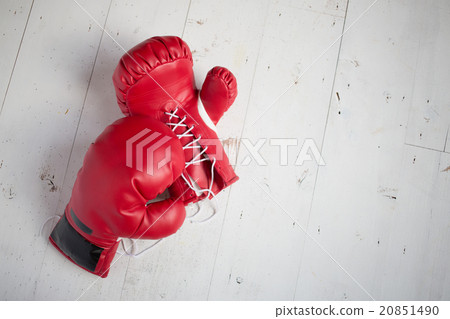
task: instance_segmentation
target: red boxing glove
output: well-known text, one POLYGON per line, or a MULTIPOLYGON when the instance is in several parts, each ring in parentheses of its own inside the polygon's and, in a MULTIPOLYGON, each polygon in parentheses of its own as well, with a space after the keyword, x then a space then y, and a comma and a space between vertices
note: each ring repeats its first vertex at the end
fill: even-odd
POLYGON ((49 238, 52 244, 71 261, 88 271, 102 277, 106 277, 119 243, 118 237, 144 239, 159 239, 175 233, 181 226, 185 218, 185 210, 183 202, 172 198, 149 204, 147 203, 166 190, 180 175, 184 167, 184 153, 179 141, 173 132, 163 124, 151 118, 138 116, 120 119, 105 129, 90 147, 85 156, 83 166, 78 173, 69 202, 66 207, 64 215, 55 227, 49 238))
POLYGON ((220 118, 233 102, 237 94, 236 78, 225 68, 215 67, 208 74, 203 85, 199 101, 193 73, 191 53, 187 44, 178 37, 170 36, 151 38, 137 45, 122 57, 113 75, 113 80, 119 105, 124 115, 147 115, 161 121, 173 129, 179 139, 185 152, 186 167, 181 177, 170 187, 174 194, 181 195, 185 204, 198 201, 209 195, 216 194, 239 179, 232 168, 215 131, 215 125, 220 118), (195 183, 203 190, 200 194, 195 191, 195 183))

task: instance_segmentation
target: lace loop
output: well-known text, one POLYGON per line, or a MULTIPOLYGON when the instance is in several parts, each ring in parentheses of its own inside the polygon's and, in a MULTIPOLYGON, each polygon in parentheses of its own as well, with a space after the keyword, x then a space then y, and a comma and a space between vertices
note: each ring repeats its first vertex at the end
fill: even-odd
POLYGON ((39 233, 39 235, 42 236, 43 231, 46 225, 49 221, 54 219, 57 218, 58 218, 58 222, 62 217, 61 215, 53 215, 49 217, 42 223, 39 233))
POLYGON ((128 248, 131 248, 131 251, 127 250, 124 243, 124 239, 123 238, 119 241, 121 241, 121 244, 123 251, 117 251, 116 253, 123 255, 125 255, 136 258, 137 257, 144 253, 155 246, 160 243, 163 239, 160 239, 158 240, 154 243, 137 253, 134 253, 136 246, 136 240, 131 238, 128 238, 132 243, 130 247, 128 248))
MULTIPOLYGON (((213 158, 211 168, 211 181, 208 189, 196 189, 192 181, 189 180, 190 176, 186 177, 183 172, 181 176, 188 186, 191 189, 195 192, 206 193, 208 198, 210 195, 214 201, 212 215, 203 220, 192 222, 201 223, 208 221, 216 215, 218 209, 218 205, 216 195, 212 190, 214 183, 214 170, 216 162, 216 158, 213 158)), ((181 134, 176 134, 177 138, 180 139, 184 137, 195 137, 190 132, 194 129, 194 125, 189 127, 184 122, 186 119, 186 115, 182 118, 176 114, 178 110, 178 106, 172 113, 165 112, 169 117, 169 123, 165 123, 172 128, 173 133, 179 127, 184 127, 187 129, 181 134), (176 123, 170 122, 174 117, 180 121, 176 123)), ((201 157, 208 155, 204 153, 208 150, 208 145, 203 149, 199 142, 201 139, 201 135, 183 146, 183 150, 188 149, 202 149, 199 153, 194 156, 191 160, 185 163, 185 169, 191 165, 206 161, 211 161, 208 157, 201 157)), ((136 246, 136 242, 134 239, 130 239, 132 243, 130 247, 132 251, 128 251, 125 246, 123 238, 121 241, 123 252, 116 251, 117 253, 133 257, 137 257, 146 252, 162 241, 160 238, 158 241, 137 253, 134 253, 136 246)), ((190 219, 200 213, 203 207, 198 203, 199 209, 194 214, 188 217, 190 219)))
MULTIPOLYGON (((171 112, 165 112, 165 114, 169 116, 169 122, 165 124, 171 127, 173 132, 179 127, 184 127, 185 131, 181 134, 175 135, 180 139, 184 137, 194 137, 194 134, 189 133, 196 127, 193 125, 189 127, 185 124, 186 116, 182 117, 176 114, 178 111, 178 106, 171 112), (174 118, 180 120, 176 123, 172 123, 171 120, 174 118)), ((206 153, 208 146, 202 148, 199 141, 202 139, 201 135, 194 139, 183 146, 183 150, 188 149, 201 149, 201 151, 194 156, 190 161, 185 162, 185 168, 186 168, 194 164, 197 164, 206 161, 210 161, 206 153)), ((190 176, 186 177, 183 172, 181 176, 188 186, 191 189, 196 192, 207 193, 207 197, 211 196, 214 200, 216 198, 216 194, 212 190, 214 179, 214 170, 216 162, 216 158, 213 158, 211 168, 211 180, 209 188, 205 189, 196 189, 189 179, 190 176)), ((217 207, 215 207, 214 212, 212 216, 214 216, 216 212, 217 207)))

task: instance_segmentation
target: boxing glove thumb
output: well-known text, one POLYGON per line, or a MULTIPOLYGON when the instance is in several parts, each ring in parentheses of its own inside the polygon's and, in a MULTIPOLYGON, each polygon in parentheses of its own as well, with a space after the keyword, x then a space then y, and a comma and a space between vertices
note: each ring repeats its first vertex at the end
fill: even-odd
POLYGON ((205 110, 212 121, 215 125, 229 108, 233 103, 237 95, 237 82, 235 76, 227 68, 216 66, 208 72, 200 92, 200 98, 205 110))

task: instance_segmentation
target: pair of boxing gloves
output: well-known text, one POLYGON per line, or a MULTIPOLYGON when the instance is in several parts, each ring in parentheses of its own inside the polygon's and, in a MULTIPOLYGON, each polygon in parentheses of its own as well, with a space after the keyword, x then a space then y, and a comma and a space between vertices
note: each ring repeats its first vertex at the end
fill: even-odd
POLYGON ((213 196, 239 179, 232 168, 215 131, 215 125, 235 100, 237 93, 236 80, 232 73, 223 67, 216 67, 209 71, 199 93, 195 86, 192 55, 187 44, 178 37, 167 36, 150 38, 134 47, 122 57, 113 75, 113 81, 119 106, 126 117, 118 120, 106 128, 89 148, 76 178, 71 197, 62 217, 53 230, 49 238, 51 243, 67 258, 87 271, 102 277, 107 276, 121 238, 158 239, 174 234, 182 225, 186 216, 185 205, 213 196), (169 196, 166 200, 150 202, 168 189, 169 196))

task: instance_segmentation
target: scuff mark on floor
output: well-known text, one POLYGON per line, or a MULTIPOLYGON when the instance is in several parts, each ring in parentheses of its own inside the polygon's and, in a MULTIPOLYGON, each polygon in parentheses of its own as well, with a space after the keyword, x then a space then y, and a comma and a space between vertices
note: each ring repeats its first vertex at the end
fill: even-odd
POLYGON ((308 175, 309 169, 305 169, 307 170, 304 170, 300 178, 298 178, 297 183, 300 187, 301 185, 308 175))
POLYGON ((351 60, 353 61, 350 61, 350 63, 354 64, 355 68, 360 66, 359 61, 355 60, 351 60))
POLYGON ((13 199, 14 198, 16 194, 11 187, 9 190, 9 195, 8 199, 13 199))
POLYGON ((49 191, 52 192, 56 192, 58 189, 58 185, 57 187, 54 181, 55 175, 50 173, 49 170, 48 166, 47 168, 43 168, 41 173, 40 176, 39 176, 42 181, 47 181, 47 182, 50 187, 49 191))
POLYGON ((385 99, 386 103, 389 103, 389 101, 392 97, 390 93, 386 91, 384 92, 383 93, 384 97, 385 95, 385 99))
POLYGON ((233 149, 235 152, 240 143, 239 139, 234 137, 232 137, 222 140, 222 145, 223 143, 224 148, 228 148, 229 150, 233 149))
POLYGON ((398 189, 396 188, 385 187, 379 186, 377 190, 377 191, 379 194, 383 194, 385 195, 381 195, 390 199, 396 200, 397 199, 397 195, 398 189))
POLYGON ((3 187, 2 190, 5 197, 5 198, 9 199, 13 199, 16 195, 16 193, 13 186, 5 186, 7 187, 3 187))

